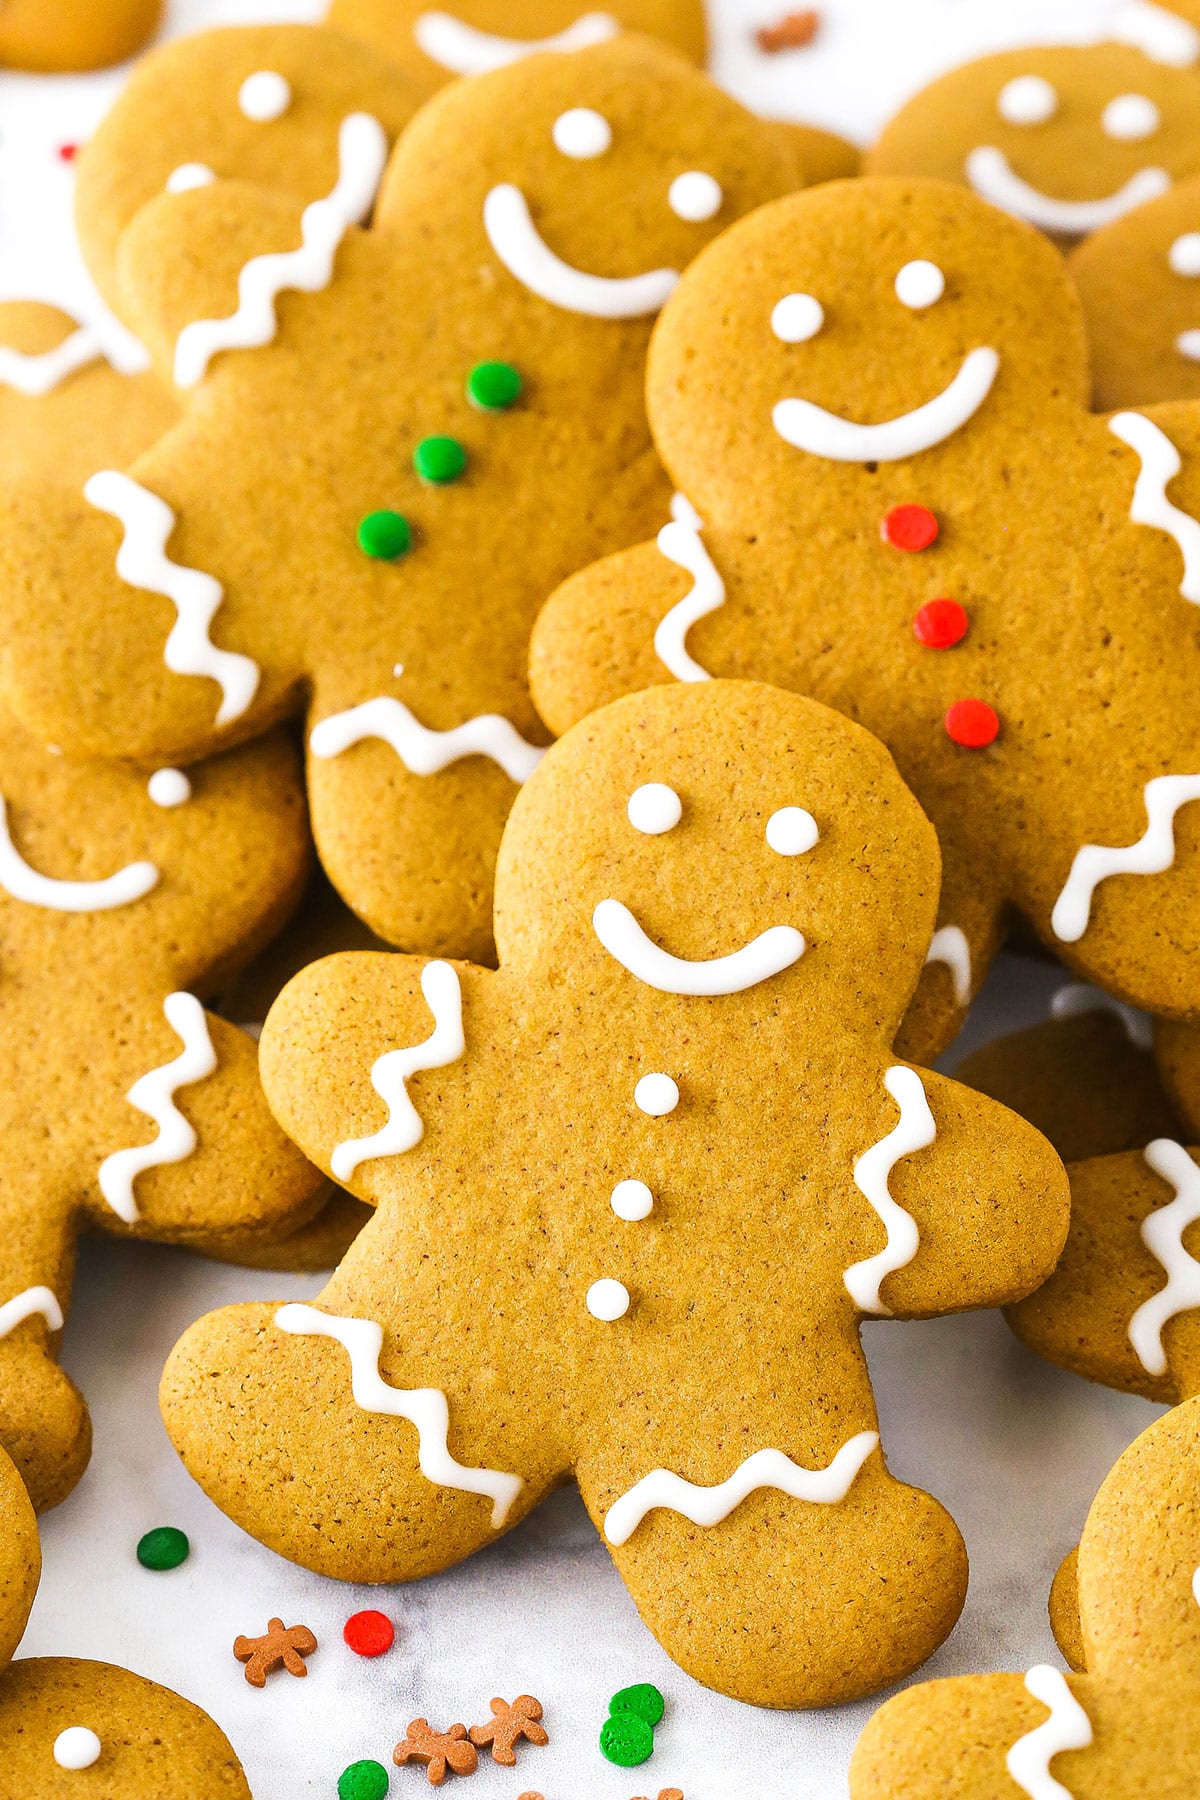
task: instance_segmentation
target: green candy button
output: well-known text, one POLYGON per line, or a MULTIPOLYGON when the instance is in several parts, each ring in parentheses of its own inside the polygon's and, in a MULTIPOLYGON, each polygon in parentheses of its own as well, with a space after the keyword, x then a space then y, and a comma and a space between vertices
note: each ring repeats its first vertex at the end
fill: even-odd
POLYGON ((357 531, 357 541, 360 548, 366 555, 379 560, 395 560, 407 553, 411 543, 411 531, 407 520, 398 513, 386 509, 370 513, 360 521, 357 531))
POLYGON ((421 440, 414 452, 413 461, 416 472, 423 481, 439 485, 451 483, 461 476, 467 464, 467 451, 456 439, 446 436, 431 436, 421 440))
POLYGON ((488 411, 503 411, 515 404, 522 391, 522 378, 514 366, 498 361, 486 361, 478 364, 471 370, 467 383, 467 395, 470 402, 478 408, 488 411))
POLYGON ((376 1760, 366 1759, 354 1763, 346 1768, 339 1778, 337 1788, 338 1800, 382 1800, 387 1793, 389 1785, 389 1778, 386 1768, 376 1760))
POLYGON ((152 1529, 142 1536, 137 1545, 136 1552, 138 1561, 147 1569, 158 1572, 171 1570, 181 1565, 187 1558, 190 1552, 190 1543, 185 1533, 177 1528, 164 1526, 152 1529))
POLYGON ((639 1683, 624 1688, 614 1695, 609 1706, 610 1714, 631 1714, 639 1718, 652 1728, 662 1720, 665 1709, 665 1702, 661 1691, 651 1683, 639 1683))
POLYGON ((604 1757, 615 1765, 626 1768, 637 1766, 648 1760, 654 1749, 653 1727, 634 1712, 622 1712, 611 1715, 600 1729, 599 1746, 604 1757))

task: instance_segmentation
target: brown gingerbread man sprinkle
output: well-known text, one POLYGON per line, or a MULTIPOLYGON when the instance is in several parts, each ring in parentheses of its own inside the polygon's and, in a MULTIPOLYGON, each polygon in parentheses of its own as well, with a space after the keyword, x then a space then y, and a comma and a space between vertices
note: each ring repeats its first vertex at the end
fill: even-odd
POLYGON ((511 1705, 499 1697, 490 1700, 490 1709, 494 1716, 488 1723, 470 1728, 469 1736, 472 1743, 481 1748, 491 1744, 493 1761, 511 1767, 516 1762, 515 1745, 522 1737, 537 1745, 547 1745, 548 1733, 539 1722, 544 1714, 541 1703, 530 1695, 519 1695, 511 1705))
POLYGON ((250 1638, 240 1634, 233 1644, 233 1652, 236 1658, 245 1664, 245 1677, 250 1684, 260 1688, 264 1686, 268 1674, 281 1666, 294 1676, 303 1677, 308 1673, 304 1658, 317 1649, 317 1639, 310 1629, 303 1625, 285 1627, 281 1618, 274 1617, 269 1620, 267 1632, 262 1637, 250 1638))
POLYGON ((765 54, 776 54, 784 51, 808 47, 816 38, 821 22, 819 12, 815 9, 804 9, 784 16, 772 25, 760 27, 754 34, 757 46, 765 54))
POLYGON ((440 1786, 449 1770, 460 1775, 469 1775, 475 1772, 478 1762, 477 1752, 462 1723, 453 1724, 444 1734, 433 1730, 425 1718, 416 1718, 409 1723, 405 1737, 395 1748, 392 1759, 399 1767, 415 1761, 425 1765, 429 1784, 440 1786))

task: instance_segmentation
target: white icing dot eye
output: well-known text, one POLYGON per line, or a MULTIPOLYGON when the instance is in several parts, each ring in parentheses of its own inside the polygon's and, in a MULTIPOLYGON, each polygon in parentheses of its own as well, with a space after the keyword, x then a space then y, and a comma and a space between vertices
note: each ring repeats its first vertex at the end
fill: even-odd
POLYGON ((998 97, 997 108, 1000 117, 1011 125, 1028 126, 1044 123, 1054 116, 1058 108, 1058 95, 1052 84, 1041 76, 1031 74, 1014 78, 1003 87, 998 97))
POLYGON ((1200 330, 1190 329, 1180 334, 1176 341, 1176 347, 1178 351, 1185 359, 1195 362, 1200 362, 1200 330))
POLYGON ((213 183, 217 179, 214 171, 206 165, 194 162, 181 164, 168 175, 165 185, 166 191, 173 194, 178 194, 213 183))
POLYGON ((1173 272, 1182 277, 1191 278, 1200 277, 1200 231, 1182 234, 1171 246, 1168 255, 1169 264, 1173 272))
POLYGON ((1161 117, 1158 108, 1147 96, 1128 94, 1115 98, 1105 107, 1101 120, 1102 126, 1107 135, 1119 141, 1141 141, 1155 134, 1160 127, 1161 117))
POLYGON ((618 1183, 611 1193, 610 1204, 615 1215, 627 1222, 639 1222, 648 1216, 653 1209, 654 1199, 650 1188, 640 1180, 628 1179, 618 1183))
POLYGON ((612 1322, 624 1316, 630 1305, 630 1295, 628 1289, 620 1282, 610 1278, 604 1278, 593 1283, 587 1292, 586 1299, 587 1310, 596 1318, 604 1322, 612 1322))
POLYGON ((240 87, 238 98, 239 107, 246 118, 258 122, 269 122, 282 116, 290 106, 292 95, 290 85, 282 75, 274 71, 262 70, 247 77, 240 87))
POLYGON ((670 209, 680 218, 688 222, 701 222, 713 218, 722 206, 724 195, 720 184, 708 173, 701 171, 690 171, 677 176, 671 184, 668 195, 670 209))
POLYGON ((781 856, 795 856, 810 850, 819 840, 819 829, 811 814, 802 808, 786 807, 775 812, 768 821, 765 834, 768 846, 781 856))
POLYGON ((895 294, 904 306, 914 310, 922 310, 935 304, 944 295, 945 281, 943 273, 937 265, 927 260, 914 260, 904 265, 897 274, 895 281, 895 294))
POLYGON ((95 1765, 103 1751, 101 1741, 94 1731, 84 1726, 71 1726, 59 1733, 53 1745, 53 1757, 58 1766, 69 1771, 81 1771, 95 1765))
POLYGON ((819 301, 811 295, 797 293, 786 296, 777 303, 771 315, 771 327, 775 336, 784 343, 801 343, 809 340, 820 331, 824 323, 824 311, 819 301))
POLYGON ((680 798, 674 790, 662 783, 650 783, 639 787, 630 797, 627 807, 628 819, 636 830, 647 835, 659 835, 672 829, 680 820, 682 808, 680 798))
POLYGON ((680 1100, 678 1084, 671 1077, 662 1073, 652 1073, 641 1078, 636 1085, 634 1096, 635 1103, 640 1110, 653 1117, 665 1116, 674 1110, 680 1100))
POLYGON ((612 132, 609 123, 600 113, 588 108, 571 108, 556 119, 552 128, 552 138, 557 149, 563 154, 574 159, 587 160, 603 155, 611 146, 612 132))
POLYGON ((192 791, 190 780, 182 770, 167 767, 157 770, 150 777, 148 783, 148 794, 153 803, 160 807, 168 809, 184 804, 190 799, 192 791))

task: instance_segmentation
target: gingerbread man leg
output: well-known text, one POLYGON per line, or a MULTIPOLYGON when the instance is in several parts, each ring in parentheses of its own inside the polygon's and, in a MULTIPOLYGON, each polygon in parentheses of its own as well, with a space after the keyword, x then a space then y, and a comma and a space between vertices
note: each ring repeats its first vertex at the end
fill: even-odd
POLYGON ((42 1511, 64 1499, 84 1471, 90 1452, 91 1428, 84 1401, 55 1360, 68 1300, 73 1256, 69 1199, 64 1191, 59 1208, 21 1204, 11 1212, 0 1203, 0 1217, 4 1217, 3 1252, 0 1256, 0 1444, 16 1464, 36 1509, 42 1511))

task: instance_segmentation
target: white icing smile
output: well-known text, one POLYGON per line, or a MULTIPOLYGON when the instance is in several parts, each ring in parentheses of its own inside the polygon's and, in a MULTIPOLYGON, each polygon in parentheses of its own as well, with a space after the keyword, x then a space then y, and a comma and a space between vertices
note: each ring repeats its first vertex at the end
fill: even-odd
POLYGON ((607 41, 618 33, 618 24, 610 15, 600 12, 584 13, 557 35, 535 40, 510 38, 485 32, 443 10, 421 13, 414 22, 413 33, 417 47, 431 60, 459 75, 480 74, 509 65, 536 53, 545 51, 572 52, 607 41))
POLYGON ((1136 207, 1165 193, 1171 185, 1170 175, 1159 167, 1146 167, 1136 171, 1124 185, 1109 196, 1090 201, 1067 201, 1055 199, 1030 185, 1015 173, 1004 152, 994 146, 979 146, 966 158, 965 171, 972 188, 986 201, 1043 230, 1066 236, 1086 236, 1117 220, 1136 207))
POLYGON ((772 415, 775 429, 788 444, 815 456, 839 462, 887 462, 911 457, 941 444, 967 423, 982 406, 992 387, 1001 362, 997 351, 982 346, 970 352, 952 382, 929 402, 892 420, 873 425, 856 424, 803 399, 789 398, 777 403, 772 415))
POLYGON ((611 897, 598 903, 593 914, 593 928, 600 943, 634 977, 656 990, 677 995, 711 997, 742 992, 765 981, 791 967, 804 953, 805 941, 801 933, 790 926, 771 927, 737 951, 721 958, 692 961, 675 957, 650 940, 628 907, 611 897))
POLYGON ((660 311, 679 280, 678 270, 660 269, 629 278, 607 278, 585 272, 559 258, 543 240, 533 222, 522 189, 507 182, 491 189, 484 202, 483 223, 492 249, 507 271, 535 296, 568 312, 615 320, 650 315, 660 311))

